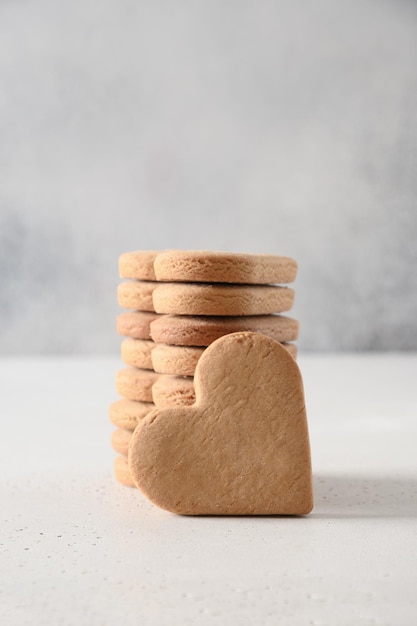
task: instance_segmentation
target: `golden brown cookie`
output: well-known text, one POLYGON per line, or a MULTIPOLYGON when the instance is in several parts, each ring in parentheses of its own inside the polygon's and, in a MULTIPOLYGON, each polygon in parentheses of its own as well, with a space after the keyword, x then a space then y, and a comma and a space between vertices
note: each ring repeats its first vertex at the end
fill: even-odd
POLYGON ((117 429, 113 431, 111 438, 111 442, 113 449, 117 452, 122 455, 127 456, 128 452, 129 444, 132 435, 132 431, 130 431, 123 429, 117 429))
POLYGON ((154 271, 154 261, 159 252, 160 251, 136 251, 121 254, 119 258, 119 275, 124 278, 134 279, 155 281, 156 277, 154 271))
POLYGON ((122 282, 118 288, 118 299, 119 305, 125 308, 143 311, 174 314, 195 315, 261 315, 286 311, 291 308, 294 298, 294 290, 279 286, 198 284, 192 283, 165 283, 138 281, 122 282))
POLYGON ((194 376, 195 369, 198 361, 205 348, 197 347, 177 346, 165 344, 158 344, 154 343, 154 347, 151 358, 154 370, 159 373, 181 376, 194 376))
POLYGON ((297 340, 299 332, 299 321, 286 316, 278 315, 224 317, 209 317, 161 315, 150 324, 150 331, 152 338, 155 342, 183 346, 207 346, 220 337, 224 335, 240 331, 260 332, 280 342, 287 342, 297 340))
POLYGON ((109 418, 112 423, 119 428, 130 431, 133 431, 137 426, 155 406, 153 402, 144 402, 122 399, 111 404, 109 408, 109 418))
POLYGON ((172 346, 162 343, 154 343, 154 348, 152 351, 152 362, 154 370, 163 374, 173 374, 177 376, 194 376, 195 369, 199 358, 204 353, 204 348, 198 348, 191 346, 172 346))
POLYGON ((153 369, 152 358, 151 359, 152 351, 156 344, 151 340, 147 340, 127 338, 121 342, 121 356, 124 363, 133 367, 145 369, 153 369))
POLYGON ((156 312, 162 314, 224 316, 261 315, 283 312, 291 309, 294 299, 294 290, 290 288, 277 286, 231 285, 168 283, 161 283, 153 292, 153 304, 156 312))
POLYGON ((150 324, 155 321, 160 317, 158 314, 151 312, 138 311, 136 312, 132 312, 122 313, 117 316, 117 332, 121 335, 127 336, 132 338, 150 340, 150 324))
POLYGON ((126 456, 117 456, 114 462, 114 473, 116 478, 119 482, 125 486, 132 487, 136 487, 131 474, 128 464, 126 456))
POLYGON ((150 500, 168 511, 184 514, 247 515, 301 515, 309 513, 313 507, 310 450, 302 378, 296 362, 280 344, 263 335, 255 333, 236 333, 219 338, 204 353, 198 363, 195 379, 196 401, 194 405, 153 410, 134 433, 129 446, 129 466, 135 483, 150 500))
POLYGON ((158 286, 158 282, 142 281, 129 281, 118 284, 117 295, 119 305, 124 308, 137 310, 154 312, 153 297, 153 291, 158 286))
POLYGON ((234 283, 239 284, 256 284, 260 285, 281 283, 286 284, 294 281, 297 273, 297 264, 295 260, 288 257, 275 255, 261 255, 223 252, 201 251, 165 250, 163 251, 135 251, 122 254, 119 259, 119 273, 121 277, 140 280, 178 282, 234 283))
POLYGON ((152 391, 152 387, 161 375, 149 370, 134 368, 125 368, 116 373, 116 390, 119 395, 129 400, 145 402, 153 402, 152 391))
MULTIPOLYGON (((152 362, 154 370, 159 373, 169 374, 179 376, 194 376, 195 370, 199 359, 206 348, 201 347, 183 346, 178 346, 166 344, 161 344, 153 343, 154 347, 152 351, 152 362)), ((289 343, 281 343, 286 348, 293 358, 297 358, 297 345, 289 343)))
POLYGON ((159 374, 160 378, 155 382, 152 388, 153 401, 154 401, 156 407, 177 406, 194 404, 195 399, 195 394, 193 382, 193 378, 184 378, 180 376, 174 376, 159 374))
POLYGON ((289 283, 295 280, 297 269, 296 261, 288 257, 272 255, 261 255, 204 251, 192 251, 173 250, 162 252, 155 256, 154 263, 154 270, 157 280, 164 281, 252 284, 289 283))

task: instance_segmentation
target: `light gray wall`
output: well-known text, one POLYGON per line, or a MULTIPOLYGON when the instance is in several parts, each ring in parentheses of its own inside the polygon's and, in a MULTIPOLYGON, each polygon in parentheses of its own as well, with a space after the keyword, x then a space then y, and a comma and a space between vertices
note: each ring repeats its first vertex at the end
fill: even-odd
POLYGON ((132 249, 189 248, 284 254, 297 258, 300 267, 294 315, 302 321, 301 350, 417 349, 417 3, 402 1, 294 1, 76 0, 0 1, 0 353, 82 352, 117 352, 120 339, 115 335, 117 260, 119 253, 132 249))

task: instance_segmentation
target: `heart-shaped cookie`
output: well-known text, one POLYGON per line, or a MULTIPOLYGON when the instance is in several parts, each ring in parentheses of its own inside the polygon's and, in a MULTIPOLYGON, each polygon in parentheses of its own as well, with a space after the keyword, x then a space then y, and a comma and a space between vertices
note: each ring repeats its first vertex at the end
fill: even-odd
POLYGON ((257 333, 241 332, 220 337, 204 352, 197 366, 195 377, 196 403, 191 406, 163 408, 151 411, 134 433, 129 446, 129 464, 134 481, 142 492, 157 505, 174 513, 229 515, 238 514, 308 514, 313 507, 310 450, 302 380, 297 364, 285 348, 273 339, 257 333))

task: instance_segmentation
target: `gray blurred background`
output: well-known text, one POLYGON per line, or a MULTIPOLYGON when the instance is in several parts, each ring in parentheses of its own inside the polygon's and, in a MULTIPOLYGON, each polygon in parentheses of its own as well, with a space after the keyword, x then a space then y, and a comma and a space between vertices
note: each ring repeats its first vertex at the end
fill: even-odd
POLYGON ((417 350, 417 2, 403 1, 297 1, 71 0, 0 0, 0 354, 75 353, 118 353, 120 340, 115 331, 118 254, 135 249, 183 248, 283 254, 295 257, 299 263, 294 314, 301 322, 300 350, 417 350))

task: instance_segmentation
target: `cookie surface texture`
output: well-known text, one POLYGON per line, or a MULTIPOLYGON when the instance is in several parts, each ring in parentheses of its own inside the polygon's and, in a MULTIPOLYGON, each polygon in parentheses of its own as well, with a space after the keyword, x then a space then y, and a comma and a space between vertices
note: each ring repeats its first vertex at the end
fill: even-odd
POLYGON ((174 250, 162 252, 154 257, 154 270, 157 280, 164 281, 206 282, 252 284, 288 283, 294 281, 297 273, 297 264, 295 260, 282 256, 216 252, 210 251, 189 251, 174 250))
POLYGON ((299 333, 299 322, 287 316, 278 315, 221 317, 217 316, 211 317, 161 315, 150 323, 150 331, 153 341, 162 343, 181 346, 207 346, 217 339, 224 335, 242 331, 257 332, 268 336, 280 342, 287 342, 297 340, 299 333))
POLYGON ((133 431, 142 420, 146 417, 149 412, 155 408, 154 402, 145 402, 122 399, 111 404, 109 408, 109 416, 110 422, 119 428, 131 431, 133 431))
MULTIPOLYGON (((199 359, 202 355, 205 349, 204 347, 181 346, 154 343, 154 347, 151 354, 153 367, 155 372, 180 376, 194 376, 196 367, 199 359)), ((281 343, 286 348, 293 358, 297 358, 297 345, 290 343, 281 343)))
POLYGON ((159 253, 159 251, 135 251, 121 254, 119 258, 119 273, 122 278, 127 278, 134 279, 155 281, 156 277, 154 271, 154 262, 156 257, 159 253))
POLYGON ((256 333, 236 333, 220 338, 207 349, 199 360, 195 377, 196 403, 190 406, 155 409, 145 418, 141 428, 134 431, 129 448, 129 466, 135 483, 149 499, 162 508, 179 514, 250 515, 264 514, 297 515, 310 513, 313 505, 310 448, 301 374, 295 361, 281 345, 267 337, 256 333))
POLYGON ((178 346, 166 344, 154 344, 154 348, 151 356, 154 372, 185 376, 194 376, 196 366, 200 357, 204 351, 203 347, 182 346, 178 346))
POLYGON ((158 284, 157 282, 147 281, 138 281, 129 281, 120 283, 117 289, 117 297, 119 305, 124 308, 129 309, 154 312, 153 299, 153 292, 158 284))
POLYGON ((156 312, 160 314, 225 316, 262 315, 283 312, 291 309, 294 301, 294 290, 288 287, 251 285, 232 285, 169 283, 160 283, 153 292, 153 305, 156 312))
POLYGON ((156 407, 179 406, 194 404, 195 400, 194 379, 190 377, 184 377, 165 374, 160 374, 158 379, 154 384, 152 388, 152 393, 153 401, 156 407))
POLYGON ((152 391, 153 384, 163 375, 155 373, 154 371, 136 368, 131 367, 119 370, 116 375, 116 390, 122 397, 132 401, 149 402, 153 402, 152 391))
POLYGON ((133 367, 145 369, 153 369, 152 358, 152 352, 156 344, 151 340, 125 338, 121 344, 121 357, 124 363, 133 367))
POLYGON ((133 480, 128 464, 126 456, 119 456, 115 458, 114 465, 114 474, 116 478, 119 482, 125 486, 132 487, 136 486, 133 480))
POLYGON ((132 432, 127 430, 118 428, 119 429, 114 430, 111 437, 111 442, 113 449, 121 455, 127 456, 128 452, 129 444, 132 434, 132 432))
POLYGON ((132 338, 150 340, 150 326, 152 322, 158 320, 159 316, 158 314, 151 312, 137 311, 135 312, 130 312, 122 313, 117 316, 117 332, 121 335, 127 336, 132 338))

